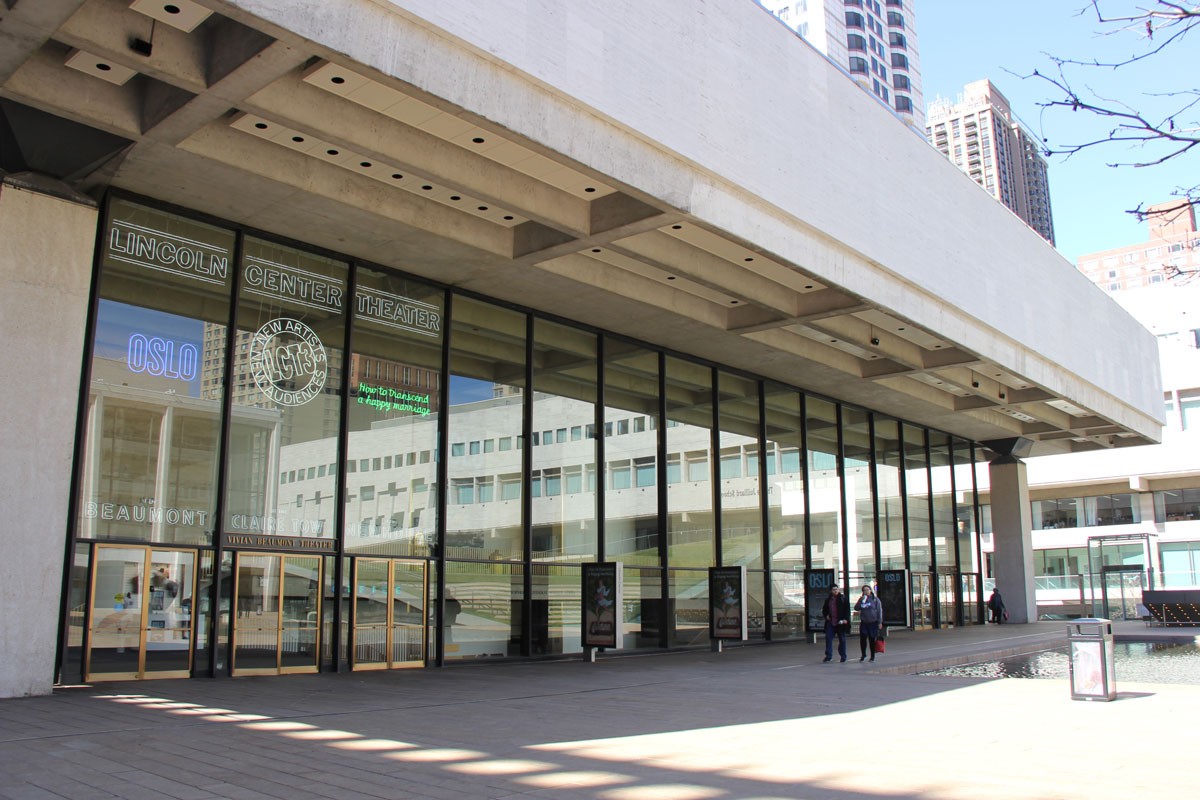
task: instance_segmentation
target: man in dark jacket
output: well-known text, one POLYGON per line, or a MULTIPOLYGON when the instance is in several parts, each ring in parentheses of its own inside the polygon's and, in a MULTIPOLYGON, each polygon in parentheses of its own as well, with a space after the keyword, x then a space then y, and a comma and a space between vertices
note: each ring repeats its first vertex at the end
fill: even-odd
POLYGON ((836 635, 838 643, 838 653, 842 662, 847 661, 846 636, 850 626, 850 608, 848 599, 842 596, 839 586, 835 584, 831 589, 831 593, 824 606, 823 610, 825 641, 825 653, 824 662, 831 662, 833 653, 833 642, 836 635))
POLYGON ((1001 595, 996 587, 987 602, 987 605, 991 613, 991 622, 997 624, 1001 624, 1005 616, 1005 607, 1001 595))

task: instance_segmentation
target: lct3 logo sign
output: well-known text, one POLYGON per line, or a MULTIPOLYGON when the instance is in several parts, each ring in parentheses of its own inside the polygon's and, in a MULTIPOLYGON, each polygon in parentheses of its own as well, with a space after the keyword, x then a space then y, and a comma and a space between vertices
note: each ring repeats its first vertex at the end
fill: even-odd
POLYGON ((327 354, 317 334, 303 322, 289 318, 279 318, 266 323, 254 335, 250 349, 250 366, 255 382, 263 393, 274 402, 283 406, 300 406, 312 400, 324 387, 328 374, 327 354))

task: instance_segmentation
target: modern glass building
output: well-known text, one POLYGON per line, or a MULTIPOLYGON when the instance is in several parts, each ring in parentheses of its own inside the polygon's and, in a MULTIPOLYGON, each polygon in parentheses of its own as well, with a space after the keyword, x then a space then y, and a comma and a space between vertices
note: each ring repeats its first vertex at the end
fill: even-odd
POLYGON ((984 577, 1000 582, 1015 622, 1035 615, 1028 492, 1021 455, 1121 448, 1156 440, 1162 409, 1152 336, 832 64, 753 4, 488 4, 419 0, 344 0, 340 3, 19 1, 0 20, 0 321, 0 373, 16 377, 0 414, 3 542, 0 696, 46 692, 58 681, 384 669, 581 653, 582 575, 587 563, 621 563, 623 651, 708 645, 710 567, 744 568, 750 640, 795 640, 807 633, 806 574, 854 582, 901 576, 892 609, 914 629, 978 623, 984 577), (993 534, 991 577, 982 573, 983 487, 993 534))
POLYGON ((88 389, 76 469, 64 680, 406 667, 466 659, 580 653, 581 563, 614 560, 624 565, 626 650, 708 643, 708 566, 746 567, 751 636, 770 640, 804 635, 804 570, 832 569, 845 580, 872 581, 880 568, 908 570, 914 627, 977 624, 981 619, 976 469, 981 448, 969 441, 640 342, 444 287, 388 269, 140 199, 113 194, 105 204, 88 341, 88 389))

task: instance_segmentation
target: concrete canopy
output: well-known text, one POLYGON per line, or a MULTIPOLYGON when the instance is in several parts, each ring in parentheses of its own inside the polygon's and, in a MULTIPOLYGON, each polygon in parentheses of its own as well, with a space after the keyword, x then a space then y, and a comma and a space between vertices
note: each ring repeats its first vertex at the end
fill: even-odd
POLYGON ((117 187, 753 373, 975 440, 1029 438, 1036 455, 1143 444, 1160 437, 1162 406, 1155 339, 1037 236, 817 52, 752 3, 411 0, 176 0, 20 0, 0 16, 0 96, 134 144, 73 182, 94 194, 117 187))

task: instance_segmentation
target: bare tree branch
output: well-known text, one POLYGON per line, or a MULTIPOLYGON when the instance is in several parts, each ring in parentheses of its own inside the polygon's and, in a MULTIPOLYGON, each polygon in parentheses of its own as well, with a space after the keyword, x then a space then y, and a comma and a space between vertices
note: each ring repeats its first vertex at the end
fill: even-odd
MULTIPOLYGON (((1130 157, 1111 160, 1106 166, 1117 168, 1162 168, 1169 163, 1180 161, 1178 170, 1194 169, 1188 157, 1200 152, 1200 90, 1192 86, 1179 89, 1161 89, 1126 98, 1108 98, 1076 78, 1092 70, 1112 71, 1131 67, 1160 55, 1169 48, 1178 48, 1195 26, 1200 26, 1200 4, 1191 0, 1156 0, 1148 4, 1135 5, 1136 0, 1090 0, 1076 14, 1093 19, 1101 36, 1110 37, 1123 35, 1136 39, 1136 50, 1127 57, 1110 60, 1073 58, 1046 54, 1054 68, 1048 72, 1036 70, 1019 77, 1044 83, 1052 97, 1040 104, 1043 150, 1047 156, 1060 155, 1066 160, 1084 151, 1115 147, 1133 153, 1130 157), (1105 129, 1088 138, 1075 141, 1053 141, 1046 131, 1054 129, 1050 117, 1063 112, 1088 115, 1107 125, 1105 129)), ((1173 194, 1180 202, 1175 205, 1146 207, 1143 203, 1128 212, 1143 220, 1200 205, 1200 186, 1180 187, 1173 194)), ((1162 74, 1161 79, 1195 80, 1193 70, 1162 74)))

